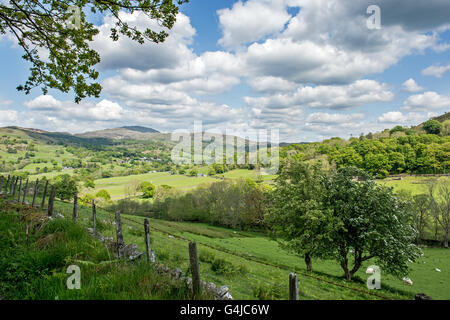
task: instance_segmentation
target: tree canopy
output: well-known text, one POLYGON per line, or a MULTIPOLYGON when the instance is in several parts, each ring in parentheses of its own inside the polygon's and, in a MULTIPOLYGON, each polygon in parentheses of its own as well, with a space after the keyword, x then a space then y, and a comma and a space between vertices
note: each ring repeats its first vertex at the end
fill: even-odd
POLYGON ((98 97, 101 91, 101 86, 96 81, 100 74, 93 67, 100 62, 101 55, 90 47, 90 43, 99 32, 97 26, 87 20, 88 15, 111 15, 115 20, 115 25, 111 30, 110 38, 116 42, 120 36, 125 36, 141 44, 147 41, 158 43, 164 41, 168 36, 167 30, 171 29, 175 23, 179 5, 189 0, 182 0, 174 1, 170 0, 8 0, 0 2, 0 34, 10 34, 24 50, 23 58, 31 63, 30 76, 25 83, 16 87, 20 91, 24 91, 27 95, 34 87, 41 87, 44 94, 51 88, 65 92, 74 91, 76 103, 88 96, 98 97), (140 12, 157 21, 162 28, 158 32, 149 28, 143 29, 124 21, 120 17, 119 12, 133 13, 140 12))

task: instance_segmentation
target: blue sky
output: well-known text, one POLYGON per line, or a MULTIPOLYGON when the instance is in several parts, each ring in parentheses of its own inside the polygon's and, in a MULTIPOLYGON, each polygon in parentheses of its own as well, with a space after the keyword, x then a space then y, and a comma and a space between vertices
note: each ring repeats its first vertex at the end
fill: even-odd
MULTIPOLYGON (((240 133, 250 129, 279 129, 282 141, 313 141, 336 136, 347 137, 380 130, 398 125, 410 126, 448 111, 450 106, 450 0, 341 1, 337 0, 271 0, 225 1, 192 0, 181 7, 181 12, 168 40, 163 44, 135 45, 125 38, 113 44, 108 37, 112 18, 106 17, 95 20, 101 32, 91 45, 101 54, 102 61, 99 65, 103 90, 100 99, 85 99, 78 105, 73 103, 73 93, 64 94, 52 90, 44 97, 37 88, 28 96, 14 89, 28 77, 28 65, 21 59, 22 51, 4 35, 0 40, 0 126, 14 125, 74 133, 126 125, 143 125, 167 132, 190 128, 195 120, 202 120, 205 128, 230 129, 240 133), (381 13, 381 29, 369 30, 365 24, 370 15, 365 12, 370 4, 380 5, 381 13)), ((141 27, 155 27, 153 22, 140 15, 123 13, 123 18, 141 27)))

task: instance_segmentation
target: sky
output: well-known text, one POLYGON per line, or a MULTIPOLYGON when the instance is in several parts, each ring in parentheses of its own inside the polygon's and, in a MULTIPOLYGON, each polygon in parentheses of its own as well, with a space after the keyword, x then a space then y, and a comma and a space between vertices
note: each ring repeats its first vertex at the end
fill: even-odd
MULTIPOLYGON (((66 94, 53 90, 44 96, 38 87, 27 95, 14 89, 28 78, 29 65, 21 59, 23 52, 7 35, 0 36, 0 126, 14 125, 45 130, 75 133, 128 125, 146 126, 165 132, 192 128, 195 121, 202 121, 204 130, 232 130, 243 133, 252 129, 279 130, 282 142, 320 141, 335 136, 345 138, 378 131, 398 125, 411 126, 450 110, 450 0, 252 0, 242 1, 220 0, 193 0, 183 5, 168 39, 162 44, 147 43, 141 46, 124 37, 113 43, 108 34, 114 19, 108 16, 98 17, 93 21, 101 31, 90 45, 100 53, 102 61, 97 65, 103 90, 99 98, 87 98, 77 105, 72 92, 66 94), (366 13, 370 4, 380 7, 380 28, 369 28, 373 12, 366 13)), ((139 27, 157 27, 155 22, 138 13, 122 13, 121 18, 139 27)))

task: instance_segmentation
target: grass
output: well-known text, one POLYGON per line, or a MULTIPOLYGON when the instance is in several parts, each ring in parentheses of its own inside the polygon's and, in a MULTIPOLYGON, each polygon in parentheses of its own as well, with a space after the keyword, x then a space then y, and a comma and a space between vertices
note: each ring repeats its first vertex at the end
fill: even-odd
POLYGON ((388 178, 383 180, 379 180, 378 182, 383 185, 393 187, 395 192, 404 191, 411 193, 411 195, 415 195, 425 193, 427 193, 427 183, 435 182, 442 183, 448 183, 449 177, 438 177, 416 176, 407 176, 402 178, 402 180, 392 180, 392 178, 388 178))
MULTIPOLYGON (((276 243, 260 233, 244 232, 194 223, 172 222, 150 219, 151 244, 157 255, 158 259, 173 268, 179 267, 187 274, 189 265, 188 254, 188 241, 196 241, 199 248, 201 277, 206 281, 211 281, 219 285, 228 285, 235 299, 256 299, 261 298, 288 299, 288 274, 295 270, 299 275, 299 284, 301 292, 301 299, 412 299, 415 293, 424 292, 436 299, 450 299, 450 284, 447 280, 450 275, 450 251, 444 249, 424 248, 424 257, 411 265, 411 272, 409 276, 414 282, 413 286, 407 286, 402 280, 382 273, 382 290, 369 291, 365 284, 367 277, 364 270, 374 262, 369 260, 357 273, 354 282, 347 282, 343 277, 339 265, 333 261, 313 261, 314 272, 313 277, 308 275, 302 259, 280 249, 276 243), (437 273, 436 268, 442 271, 437 273)), ((124 235, 126 243, 136 243, 140 250, 144 250, 143 218, 123 214, 124 235)), ((102 235, 114 236, 113 215, 98 208, 97 212, 98 218, 103 224, 102 235)), ((56 202, 56 209, 67 216, 71 216, 71 203, 56 202)), ((90 208, 80 207, 81 223, 90 224, 90 208)))
MULTIPOLYGON (((99 241, 90 236, 82 224, 75 224, 69 219, 48 219, 46 214, 30 207, 7 201, 6 197, 0 196, 0 264, 0 295, 6 300, 25 299, 50 300, 61 299, 182 299, 188 299, 192 296, 186 284, 178 280, 171 278, 166 273, 159 273, 154 267, 143 261, 132 263, 116 260, 104 245, 99 241), (68 266, 74 264, 80 266, 81 272, 81 290, 68 290, 66 283, 69 276, 66 272, 68 266)), ((210 299, 212 296, 204 295, 200 297, 210 299)))
POLYGON ((189 190, 194 188, 201 184, 214 182, 218 180, 210 177, 190 177, 182 175, 172 175, 166 172, 159 172, 157 173, 150 173, 138 175, 133 175, 121 177, 116 177, 100 179, 94 181, 95 185, 95 189, 85 190, 85 192, 94 194, 103 189, 109 192, 113 200, 122 199, 128 197, 126 187, 133 182, 140 182, 147 181, 157 186, 166 185, 182 190, 189 190))
MULTIPOLYGON (((106 190, 111 196, 112 200, 118 200, 128 197, 127 190, 127 186, 135 182, 141 182, 146 181, 150 182, 156 186, 164 185, 168 185, 179 190, 186 191, 191 190, 200 185, 216 182, 222 175, 202 177, 192 177, 185 175, 176 174, 172 175, 167 172, 159 172, 157 173, 151 173, 136 175, 98 179, 94 181, 95 185, 95 189, 85 189, 84 193, 96 194, 100 190, 106 190)), ((254 171, 243 169, 237 169, 225 173, 223 176, 228 179, 249 178, 256 180, 257 176, 254 171)), ((262 177, 264 182, 269 182, 277 176, 264 175, 262 177)))
MULTIPOLYGON (((302 259, 279 248, 277 244, 263 234, 233 230, 196 223, 172 222, 153 219, 149 219, 151 230, 151 244, 157 255, 157 259, 173 268, 179 267, 187 275, 189 266, 188 251, 188 241, 196 241, 199 249, 201 275, 203 280, 213 282, 219 285, 229 285, 234 299, 287 299, 288 291, 288 274, 295 270, 299 275, 300 299, 412 299, 415 293, 423 292, 435 299, 450 299, 450 268, 450 250, 436 248, 423 248, 424 256, 417 261, 411 264, 411 273, 407 276, 413 280, 413 286, 406 285, 402 280, 382 273, 382 290, 369 291, 365 285, 366 275, 365 270, 374 261, 367 261, 357 273, 354 282, 347 282, 342 276, 342 271, 335 261, 313 261, 314 275, 308 275, 302 259)), ((136 243, 141 251, 145 249, 143 226, 143 217, 132 216, 123 214, 124 237, 126 243, 136 243)), ((104 236, 115 237, 115 231, 113 214, 97 208, 99 230, 104 236)), ((80 216, 79 223, 85 226, 91 226, 91 208, 80 206, 79 211, 80 216)), ((72 213, 72 204, 56 200, 55 210, 70 218, 72 213)), ((76 298, 86 298, 97 297, 94 288, 93 291, 76 298)), ((391 181, 399 184, 404 183, 415 186, 411 181, 423 181, 420 179, 414 180, 391 181)), ((164 174, 152 174, 164 178, 164 174)), ((64 299, 69 296, 61 295, 64 299)))

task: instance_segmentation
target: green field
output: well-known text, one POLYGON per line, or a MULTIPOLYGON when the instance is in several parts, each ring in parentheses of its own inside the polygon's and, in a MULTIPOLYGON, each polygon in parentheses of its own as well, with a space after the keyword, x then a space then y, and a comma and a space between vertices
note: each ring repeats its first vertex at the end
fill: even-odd
POLYGON ((94 191, 90 190, 84 190, 88 193, 95 193, 102 189, 107 191, 111 196, 112 200, 122 199, 127 197, 127 186, 134 182, 140 182, 147 181, 157 186, 166 185, 182 190, 189 190, 194 188, 201 184, 214 182, 218 180, 211 177, 191 177, 183 175, 172 175, 166 172, 159 172, 157 173, 152 173, 137 175, 133 175, 122 177, 118 177, 99 179, 94 181, 95 185, 94 191))
MULTIPOLYGON (((313 261, 314 275, 308 275, 302 259, 280 249, 276 242, 268 239, 264 234, 245 232, 209 226, 203 224, 172 222, 150 219, 152 249, 156 251, 158 259, 173 268, 179 267, 187 273, 188 265, 188 240, 194 240, 199 244, 200 266, 202 278, 220 285, 229 285, 234 299, 251 299, 262 298, 287 299, 289 272, 296 271, 299 275, 300 299, 412 299, 417 292, 424 292, 436 299, 450 299, 450 251, 445 249, 423 248, 424 256, 411 265, 411 272, 409 276, 413 282, 413 286, 406 285, 401 280, 382 273, 382 289, 374 291, 368 290, 365 285, 366 276, 365 268, 375 262, 367 261, 357 274, 355 281, 349 283, 343 279, 339 265, 333 261, 313 261), (436 268, 442 271, 437 273, 436 268)), ((143 217, 123 215, 124 233, 125 243, 137 243, 140 249, 144 251, 143 217)), ((101 222, 102 235, 114 237, 113 214, 98 209, 98 218, 101 222)), ((56 210, 69 218, 72 212, 72 205, 68 203, 56 202, 56 210)), ((80 207, 81 223, 90 224, 91 216, 90 208, 80 207)))
MULTIPOLYGON (((200 185, 220 181, 221 178, 229 179, 250 178, 256 180, 258 176, 255 171, 243 169, 238 169, 229 171, 222 175, 209 176, 205 177, 191 177, 186 175, 172 174, 165 172, 151 173, 136 175, 98 179, 94 181, 95 185, 95 189, 86 189, 82 192, 94 194, 101 190, 106 190, 111 196, 112 200, 117 200, 125 198, 128 196, 127 186, 136 182, 141 182, 146 181, 150 182, 156 186, 164 185, 168 185, 179 190, 185 191, 193 189, 200 185)), ((264 183, 268 183, 277 176, 262 175, 264 183)))
POLYGON ((415 195, 425 193, 427 193, 427 184, 435 182, 440 183, 449 183, 449 177, 444 176, 440 177, 418 176, 407 176, 402 178, 402 180, 392 180, 392 178, 389 178, 382 180, 377 181, 381 184, 391 187, 393 187, 395 191, 399 192, 400 191, 405 191, 411 193, 411 195, 415 195))

